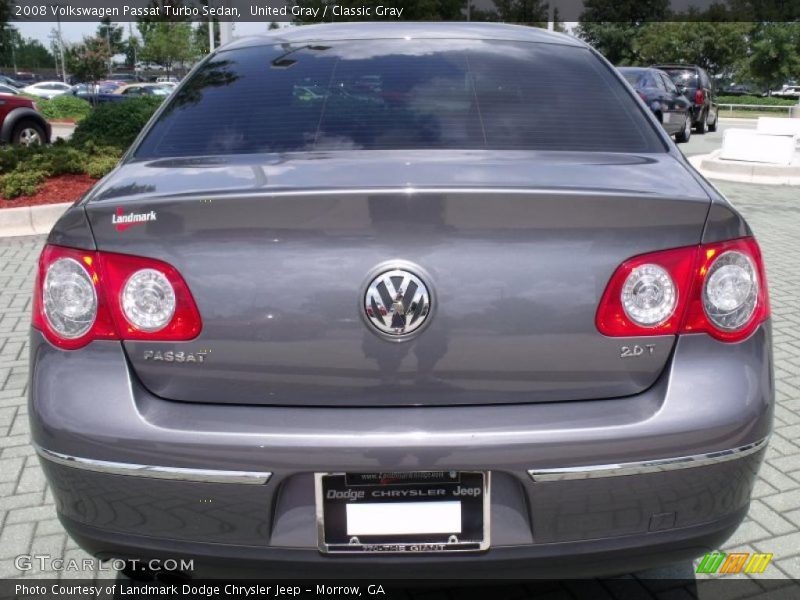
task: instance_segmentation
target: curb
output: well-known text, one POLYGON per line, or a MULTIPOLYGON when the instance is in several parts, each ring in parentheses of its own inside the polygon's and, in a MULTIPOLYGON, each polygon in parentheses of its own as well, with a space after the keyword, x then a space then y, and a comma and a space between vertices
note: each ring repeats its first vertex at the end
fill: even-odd
POLYGON ((47 234, 61 216, 73 203, 63 203, 35 206, 0 209, 0 237, 14 237, 47 234))
POLYGON ((690 164, 704 176, 708 178, 745 183, 772 185, 800 185, 800 166, 795 164, 786 166, 726 160, 722 160, 718 158, 720 151, 717 150, 709 154, 694 155, 688 158, 690 164))

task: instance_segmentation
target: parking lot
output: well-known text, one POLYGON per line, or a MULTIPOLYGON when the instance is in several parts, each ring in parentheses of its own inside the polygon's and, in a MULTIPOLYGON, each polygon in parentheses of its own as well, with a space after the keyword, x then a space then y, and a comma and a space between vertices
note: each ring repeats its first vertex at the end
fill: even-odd
MULTIPOLYGON (((774 559, 763 575, 742 576, 751 578, 736 589, 735 597, 749 597, 769 588, 768 578, 800 578, 800 266, 800 202, 797 188, 749 185, 720 182, 718 186, 744 215, 755 231, 765 255, 769 280, 773 318, 776 391, 775 430, 755 490, 749 516, 723 550, 730 551, 773 553, 774 559)), ((29 441, 26 402, 27 370, 27 337, 35 261, 44 238, 0 238, 0 577, 86 577, 85 573, 42 572, 36 568, 23 572, 16 569, 13 558, 22 554, 48 554, 53 557, 80 558, 83 554, 64 532, 56 518, 54 504, 29 441)), ((720 145, 721 131, 732 124, 724 123, 718 132, 704 136, 693 135, 691 141, 681 147, 686 154, 705 153, 720 145)), ((688 564, 675 569, 635 576, 642 579, 650 576, 691 575, 693 570, 688 564)), ((115 572, 106 571, 94 577, 115 577, 115 572)))

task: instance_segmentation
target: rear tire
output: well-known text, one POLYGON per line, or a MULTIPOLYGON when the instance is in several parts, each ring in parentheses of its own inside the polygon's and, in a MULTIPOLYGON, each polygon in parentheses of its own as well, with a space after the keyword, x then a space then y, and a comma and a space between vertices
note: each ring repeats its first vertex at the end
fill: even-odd
POLYGON ((692 125, 691 120, 691 115, 692 114, 688 113, 685 118, 683 127, 681 131, 676 134, 675 139, 676 143, 684 143, 688 142, 691 136, 692 125))
POLYGON ((44 144, 46 140, 46 135, 44 129, 36 122, 29 120, 24 120, 16 125, 13 132, 11 140, 13 144, 26 145, 24 146, 40 145, 44 144))
POLYGON ((718 111, 715 115, 713 122, 708 124, 708 131, 711 132, 716 132, 717 128, 718 120, 718 111))
POLYGON ((705 134, 708 130, 708 126, 707 122, 708 116, 708 112, 704 110, 701 116, 700 120, 696 126, 696 133, 701 135, 705 134))

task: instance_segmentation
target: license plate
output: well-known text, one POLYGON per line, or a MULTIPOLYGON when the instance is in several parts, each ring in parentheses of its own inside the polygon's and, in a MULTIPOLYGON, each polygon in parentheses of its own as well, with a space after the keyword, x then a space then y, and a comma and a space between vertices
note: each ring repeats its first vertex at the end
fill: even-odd
POLYGON ((319 549, 323 553, 412 553, 481 551, 489 548, 489 473, 476 471, 346 473, 317 473, 315 477, 316 505, 319 549))

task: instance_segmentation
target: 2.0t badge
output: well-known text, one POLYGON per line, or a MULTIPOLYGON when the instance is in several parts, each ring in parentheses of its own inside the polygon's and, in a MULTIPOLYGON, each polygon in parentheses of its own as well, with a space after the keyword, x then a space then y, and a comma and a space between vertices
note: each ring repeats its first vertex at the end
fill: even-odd
POLYGON ((382 272, 369 283, 364 298, 364 307, 367 320, 378 332, 391 339, 400 340, 407 338, 410 334, 420 329, 427 320, 431 310, 431 294, 422 279, 413 273, 401 268, 394 268, 382 272))

